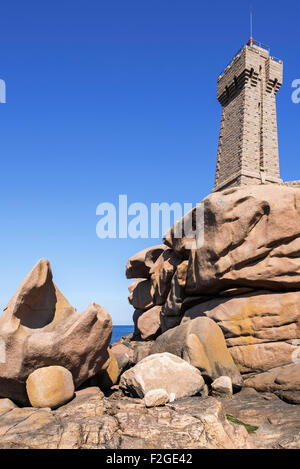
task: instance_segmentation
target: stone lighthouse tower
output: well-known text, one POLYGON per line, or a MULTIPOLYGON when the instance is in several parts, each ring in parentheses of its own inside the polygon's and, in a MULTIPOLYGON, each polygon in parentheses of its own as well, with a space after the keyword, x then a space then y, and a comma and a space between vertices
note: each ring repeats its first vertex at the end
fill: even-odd
POLYGON ((241 49, 218 79, 217 96, 222 108, 222 113, 215 182, 214 191, 222 190, 231 187, 242 185, 272 183, 281 183, 279 168, 276 105, 276 94, 282 84, 283 68, 282 61, 271 57, 269 50, 252 39, 241 49))

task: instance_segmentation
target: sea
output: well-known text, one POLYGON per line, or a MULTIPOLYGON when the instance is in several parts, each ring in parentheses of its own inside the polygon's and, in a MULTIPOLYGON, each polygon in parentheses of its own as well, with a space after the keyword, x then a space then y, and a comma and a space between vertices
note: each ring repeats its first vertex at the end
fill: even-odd
POLYGON ((114 326, 113 326, 111 342, 112 344, 125 335, 130 334, 128 333, 133 333, 134 329, 134 326, 132 325, 116 325, 114 326))

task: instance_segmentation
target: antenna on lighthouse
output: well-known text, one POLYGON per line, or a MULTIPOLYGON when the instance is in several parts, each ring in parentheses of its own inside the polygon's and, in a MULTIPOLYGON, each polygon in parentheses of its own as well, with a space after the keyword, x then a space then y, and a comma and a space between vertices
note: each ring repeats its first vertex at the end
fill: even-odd
POLYGON ((255 43, 254 39, 253 38, 253 15, 252 4, 250 7, 250 38, 247 44, 248 46, 253 47, 253 46, 255 43))
POLYGON ((253 15, 252 4, 250 7, 250 38, 249 42, 251 47, 252 47, 254 42, 253 37, 253 15))

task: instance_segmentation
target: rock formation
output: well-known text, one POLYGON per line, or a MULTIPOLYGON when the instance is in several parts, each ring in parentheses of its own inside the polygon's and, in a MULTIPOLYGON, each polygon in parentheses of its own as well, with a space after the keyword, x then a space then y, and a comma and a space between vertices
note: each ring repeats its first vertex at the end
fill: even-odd
POLYGON ((160 388, 158 389, 149 390, 145 395, 144 399, 146 407, 158 407, 164 405, 170 401, 170 397, 168 392, 164 389, 160 388))
POLYGON ((220 376, 220 377, 213 381, 212 386, 211 384, 212 390, 212 395, 214 396, 227 397, 232 397, 233 391, 232 381, 231 381, 230 377, 226 376, 220 376))
POLYGON ((98 387, 90 387, 76 392, 75 398, 64 406, 52 411, 48 408, 39 409, 30 407, 14 408, 8 403, 2 406, 0 401, 0 449, 127 449, 131 450, 138 449, 218 449, 277 448, 292 449, 300 447, 300 429, 299 406, 287 404, 273 394, 252 392, 243 391, 234 395, 232 399, 194 396, 181 399, 163 406, 146 408, 144 399, 124 397, 117 399, 113 396, 106 398, 98 387))
POLYGON ((159 389, 163 389, 168 393, 170 402, 183 397, 195 395, 203 389, 204 381, 200 373, 197 369, 180 358, 170 353, 164 352, 151 355, 145 358, 132 368, 128 370, 121 376, 120 387, 129 393, 134 396, 143 397, 150 391, 159 389))
POLYGON ((139 252, 133 256, 129 259, 126 265, 126 276, 128 279, 135 278, 150 278, 150 271, 158 257, 160 256, 163 251, 168 248, 164 245, 157 245, 143 250, 139 252))
POLYGON ((262 185, 236 188, 209 195, 200 205, 204 223, 197 223, 197 209, 193 209, 173 226, 164 238, 164 245, 147 248, 129 259, 126 268, 127 277, 134 280, 129 287, 129 300, 133 307, 134 333, 120 339, 109 348, 112 326, 110 317, 103 308, 92 303, 84 313, 78 313, 68 302, 53 283, 49 261, 41 260, 26 278, 8 305, 0 319, 0 337, 5 346, 5 362, 0 364, 0 435, 0 448, 106 448, 115 449, 158 448, 300 448, 300 418, 300 352, 300 223, 300 188, 262 185), (183 236, 176 237, 181 228, 183 236))
MULTIPOLYGON (((196 318, 207 317, 214 321, 222 331, 229 351, 237 367, 243 376, 245 385, 261 390, 298 391, 298 379, 294 370, 299 359, 300 329, 300 188, 281 185, 262 184, 233 188, 211 194, 204 199, 198 208, 194 208, 173 226, 165 236, 163 241, 167 248, 160 255, 149 270, 147 282, 139 302, 136 324, 135 336, 147 339, 147 334, 138 327, 147 317, 147 311, 160 306, 160 325, 155 323, 157 334, 163 333, 153 346, 153 351, 170 351, 178 336, 177 328, 196 318), (285 384, 277 385, 277 378, 283 372, 285 384), (200 206, 203 216, 203 224, 197 221, 200 206), (164 349, 158 346, 164 341, 164 349), (194 232, 191 236, 191 226, 194 232)), ((129 287, 131 297, 136 296, 137 285, 129 287)), ((175 349, 172 353, 180 355, 175 349)))
POLYGON ((18 403, 28 404, 25 384, 29 375, 38 368, 52 366, 62 366, 71 372, 76 388, 103 368, 108 366, 109 356, 107 349, 110 342, 112 327, 111 318, 104 308, 93 303, 82 313, 73 308, 57 288, 52 280, 52 274, 49 262, 45 259, 38 262, 23 282, 9 303, 0 319, 0 337, 5 346, 5 362, 0 364, 0 396, 9 398, 18 403))
POLYGON ((212 381, 223 375, 230 376, 236 389, 242 388, 242 381, 241 376, 227 348, 223 334, 219 326, 212 320, 206 317, 198 317, 198 318, 171 329, 160 335, 150 349, 150 353, 157 353, 168 352, 181 357, 189 363, 200 370, 202 376, 212 381))
POLYGON ((27 377, 26 386, 27 394, 31 405, 38 408, 49 407, 52 409, 59 407, 72 399, 74 395, 74 386, 72 374, 66 368, 59 366, 52 366, 48 367, 38 368, 27 377))

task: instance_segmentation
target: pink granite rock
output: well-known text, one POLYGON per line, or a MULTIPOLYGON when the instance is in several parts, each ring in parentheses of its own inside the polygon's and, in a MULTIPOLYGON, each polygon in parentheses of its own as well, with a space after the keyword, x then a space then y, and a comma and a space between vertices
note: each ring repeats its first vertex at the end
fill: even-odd
POLYGON ((161 306, 155 306, 143 313, 139 318, 137 324, 140 333, 143 340, 151 340, 155 338, 158 334, 160 330, 161 325, 160 316, 162 308, 161 306))
POLYGON ((150 270, 154 264, 157 259, 163 251, 168 248, 164 245, 158 245, 156 246, 152 246, 141 251, 137 253, 129 259, 126 265, 126 276, 128 279, 135 278, 150 278, 150 270))
POLYGON ((129 292, 128 301, 136 310, 145 311, 150 308, 154 306, 154 302, 151 293, 151 283, 150 279, 137 279, 130 284, 128 288, 129 292))
MULTIPOLYGON (((300 289, 300 188, 275 185, 254 185, 234 188, 211 194, 202 201, 204 212, 204 225, 199 224, 198 231, 203 231, 203 241, 200 246, 192 249, 189 242, 184 233, 182 239, 175 239, 174 234, 175 226, 165 235, 165 243, 173 249, 178 256, 189 258, 186 285, 186 295, 213 295, 225 289, 236 287, 249 287, 262 289, 281 290, 300 289)), ((185 217, 192 217, 191 212, 185 217)))

